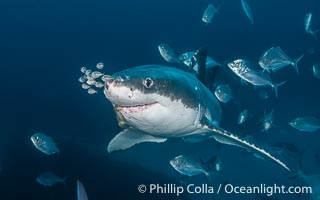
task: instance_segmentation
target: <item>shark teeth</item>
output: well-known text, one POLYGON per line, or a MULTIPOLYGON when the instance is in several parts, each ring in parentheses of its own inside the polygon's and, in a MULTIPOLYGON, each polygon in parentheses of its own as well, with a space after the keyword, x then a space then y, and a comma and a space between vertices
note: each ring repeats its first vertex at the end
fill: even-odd
POLYGON ((132 113, 141 112, 153 106, 158 103, 152 103, 148 104, 139 105, 127 106, 116 106, 116 110, 121 112, 132 113))

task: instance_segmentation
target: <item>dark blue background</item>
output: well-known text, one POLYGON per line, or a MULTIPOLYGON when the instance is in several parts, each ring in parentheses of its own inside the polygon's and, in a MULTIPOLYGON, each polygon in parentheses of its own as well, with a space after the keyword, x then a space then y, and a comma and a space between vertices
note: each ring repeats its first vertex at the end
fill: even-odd
MULTIPOLYGON (((320 29, 320 3, 316 0, 265 0, 259 1, 247 0, 253 11, 254 25, 250 24, 243 11, 239 0, 213 1, 219 7, 219 13, 215 16, 212 24, 206 25, 201 21, 202 14, 209 1, 164 0, 106 1, 107 0, 77 1, 1 0, 0 5, 0 44, 1 94, 0 98, 1 114, 0 149, 0 199, 76 199, 75 180, 80 179, 86 187, 89 199, 172 199, 175 195, 140 195, 136 189, 140 183, 179 183, 180 177, 169 165, 169 160, 177 155, 190 152, 198 154, 206 158, 215 153, 217 148, 213 140, 198 144, 186 144, 179 140, 172 140, 163 144, 141 144, 129 150, 108 155, 106 151, 106 144, 121 130, 117 125, 111 105, 102 93, 90 96, 81 87, 78 81, 81 66, 93 67, 102 60, 105 64, 105 72, 112 73, 134 66, 146 64, 167 64, 158 53, 157 44, 167 43, 178 52, 193 50, 205 46, 211 56, 221 63, 238 57, 256 61, 265 50, 273 46, 279 46, 293 59, 305 53, 303 60, 299 63, 300 75, 296 75, 292 67, 288 67, 271 76, 275 82, 285 80, 288 82, 279 88, 279 99, 272 97, 265 101, 259 100, 252 86, 242 86, 239 79, 225 68, 217 75, 233 89, 236 103, 222 105, 223 111, 222 127, 243 135, 251 133, 262 147, 279 141, 293 142, 304 151, 303 166, 308 173, 320 173, 319 165, 313 157, 319 152, 319 132, 311 133, 301 133, 288 126, 288 122, 298 116, 313 116, 320 117, 320 96, 319 92, 320 80, 314 78, 311 69, 312 65, 320 62, 320 44, 304 31, 304 17, 310 10, 313 14, 312 29, 320 29), (59 156, 47 156, 36 150, 30 140, 30 136, 36 132, 42 132, 53 137, 62 152, 59 156), (45 188, 34 181, 40 172, 50 170, 59 175, 69 177, 66 186, 58 185, 51 188, 45 188), (275 124, 278 126, 268 133, 259 133, 262 128, 258 123, 265 109, 275 111, 275 124), (252 113, 246 126, 236 127, 237 114, 244 108, 248 108, 252 113), (314 53, 310 55, 310 48, 316 49, 314 53)), ((263 183, 300 184, 301 180, 288 180, 289 174, 278 166, 246 155, 234 147, 224 146, 220 152, 224 166, 224 174, 228 182, 246 185, 263 183)), ((251 196, 232 196, 233 199, 245 199, 255 197, 251 196)), ((199 195, 180 198, 213 198, 199 195)), ((199 183, 205 181, 201 176, 193 180, 199 183)), ((291 168, 296 169, 297 162, 291 162, 291 168)), ((296 196, 286 196, 286 199, 296 199, 296 196)), ((225 199, 223 195, 215 198, 225 199)))

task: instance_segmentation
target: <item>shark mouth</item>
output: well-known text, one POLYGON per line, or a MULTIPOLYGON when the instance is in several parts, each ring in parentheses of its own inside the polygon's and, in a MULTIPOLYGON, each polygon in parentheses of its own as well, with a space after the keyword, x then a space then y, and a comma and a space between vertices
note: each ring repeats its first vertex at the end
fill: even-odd
POLYGON ((116 106, 116 110, 121 112, 130 113, 134 113, 141 112, 154 106, 159 103, 156 102, 154 103, 144 104, 140 105, 124 106, 116 106))

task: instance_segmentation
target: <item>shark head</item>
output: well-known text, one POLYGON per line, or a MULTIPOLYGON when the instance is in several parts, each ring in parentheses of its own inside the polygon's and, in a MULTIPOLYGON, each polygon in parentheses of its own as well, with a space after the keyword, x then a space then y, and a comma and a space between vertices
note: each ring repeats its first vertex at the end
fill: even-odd
POLYGON ((114 74, 105 80, 104 94, 113 105, 116 111, 121 114, 122 118, 129 127, 145 132, 159 136, 168 136, 168 134, 176 136, 180 133, 185 132, 189 127, 193 125, 196 120, 199 120, 199 107, 201 95, 199 95, 201 84, 193 75, 174 68, 155 65, 147 65, 128 69, 114 74))

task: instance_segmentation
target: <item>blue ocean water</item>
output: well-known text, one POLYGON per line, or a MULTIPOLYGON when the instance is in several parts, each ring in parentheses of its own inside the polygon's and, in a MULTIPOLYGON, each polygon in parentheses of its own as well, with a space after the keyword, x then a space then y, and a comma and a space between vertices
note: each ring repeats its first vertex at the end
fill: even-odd
MULTIPOLYGON (((289 179, 290 173, 270 162, 255 158, 236 147, 224 145, 220 147, 213 141, 189 144, 178 139, 174 139, 162 144, 141 144, 125 151, 108 154, 106 148, 109 141, 120 131, 111 104, 101 92, 96 95, 88 95, 77 80, 81 76, 80 67, 85 66, 93 68, 99 62, 105 62, 104 71, 110 74, 131 67, 147 64, 168 64, 161 57, 157 49, 158 44, 167 43, 178 52, 190 51, 203 47, 207 48, 209 55, 221 63, 242 57, 256 62, 265 50, 273 46, 280 46, 292 59, 305 54, 299 65, 299 77, 291 67, 287 67, 272 75, 272 79, 277 82, 285 80, 288 82, 279 88, 279 98, 275 98, 270 88, 266 88, 272 97, 266 100, 261 100, 252 86, 242 86, 238 77, 225 67, 215 77, 221 82, 228 83, 233 91, 236 102, 221 105, 223 110, 221 126, 244 137, 251 135, 258 144, 263 147, 279 142, 293 143, 304 152, 302 159, 296 158, 286 160, 295 173, 298 168, 298 160, 301 160, 305 172, 309 174, 320 174, 320 162, 316 156, 320 153, 319 140, 319 131, 312 133, 300 132, 287 125, 289 121, 300 116, 311 116, 320 117, 320 80, 315 78, 312 73, 312 65, 320 62, 320 43, 304 31, 304 18, 307 12, 313 12, 312 29, 320 29, 320 2, 316 0, 301 1, 271 0, 256 1, 247 0, 253 12, 254 24, 252 25, 242 10, 240 0, 216 0, 212 2, 219 7, 219 13, 215 15, 212 24, 205 25, 201 20, 201 16, 209 1, 162 0, 110 1, 95 0, 89 1, 41 1, 1 0, 0 5, 0 41, 1 95, 0 99, 1 111, 0 152, 0 191, 1 199, 76 199, 76 179, 82 180, 90 199, 255 199, 257 195, 197 194, 184 194, 178 197, 174 194, 140 194, 136 188, 141 184, 183 184, 181 176, 169 165, 169 160, 180 154, 196 154, 206 159, 218 152, 223 164, 223 179, 214 180, 214 185, 228 182, 236 185, 282 184, 287 186, 294 185, 304 185, 302 179, 289 179), (30 140, 30 136, 37 132, 42 132, 54 138, 61 151, 60 155, 48 156, 36 150, 30 140), (69 176, 66 185, 61 184, 46 188, 36 182, 36 178, 41 172, 50 170, 61 176, 69 176), (264 110, 275 110, 275 127, 268 133, 259 133, 262 128, 258 122, 262 119, 264 110), (247 107, 251 112, 248 123, 243 126, 236 126, 238 112, 247 107)), ((311 199, 308 195, 289 195, 273 195, 285 199, 311 199)), ((206 183, 205 177, 199 176, 187 180, 191 183, 200 184, 206 183)))

